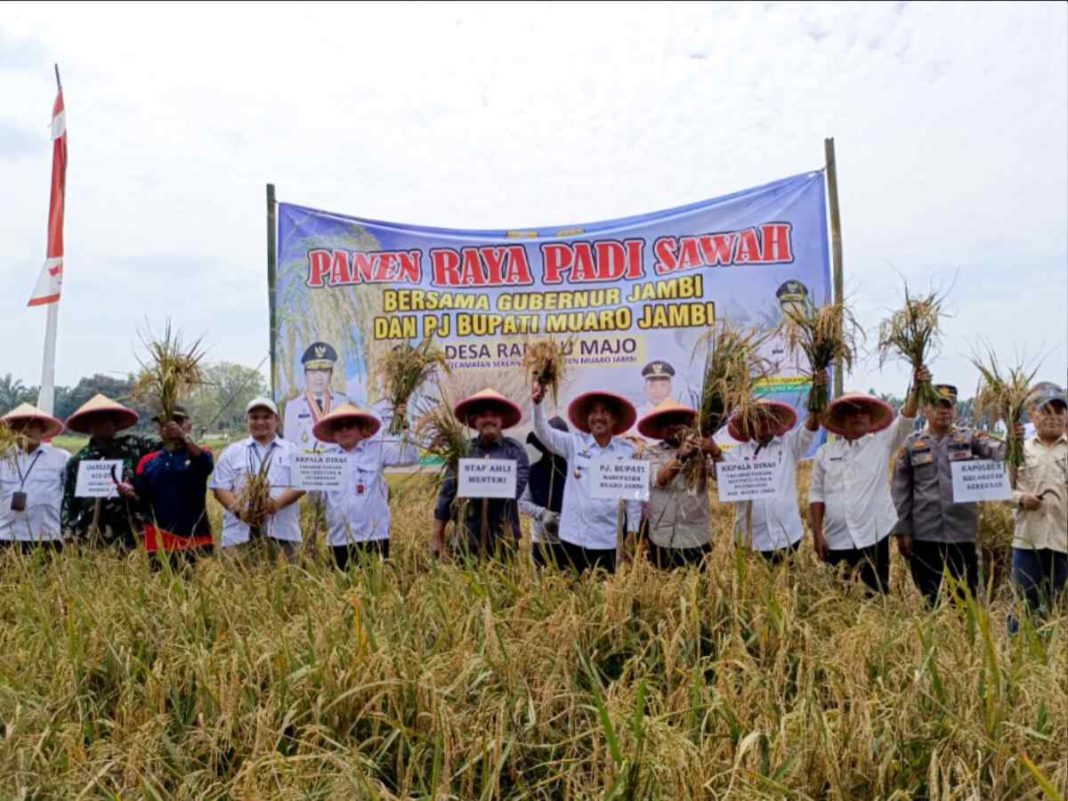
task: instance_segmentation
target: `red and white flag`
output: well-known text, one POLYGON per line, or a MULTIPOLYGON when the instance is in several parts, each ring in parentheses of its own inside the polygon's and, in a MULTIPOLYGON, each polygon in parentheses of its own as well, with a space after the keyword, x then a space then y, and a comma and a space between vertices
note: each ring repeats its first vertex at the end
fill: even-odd
POLYGON ((48 236, 46 257, 28 306, 36 306, 56 303, 60 300, 63 270, 63 232, 66 166, 67 162, 67 137, 63 95, 60 87, 54 104, 52 120, 53 161, 48 226, 48 236))

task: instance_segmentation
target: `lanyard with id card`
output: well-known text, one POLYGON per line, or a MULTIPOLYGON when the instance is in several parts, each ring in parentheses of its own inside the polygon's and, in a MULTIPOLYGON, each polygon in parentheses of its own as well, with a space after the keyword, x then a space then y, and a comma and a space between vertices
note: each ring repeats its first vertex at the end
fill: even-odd
POLYGON ((41 455, 41 451, 38 450, 26 471, 25 475, 23 475, 16 456, 15 464, 16 470, 19 476, 20 484, 19 490, 14 492, 12 495, 10 506, 11 511, 21 512, 26 510, 27 502, 27 494, 25 491, 25 485, 37 461, 41 455))

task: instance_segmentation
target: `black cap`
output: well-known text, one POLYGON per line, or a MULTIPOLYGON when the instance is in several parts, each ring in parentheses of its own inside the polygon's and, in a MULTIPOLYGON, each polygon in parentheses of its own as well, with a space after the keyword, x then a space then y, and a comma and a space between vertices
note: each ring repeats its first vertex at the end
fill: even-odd
POLYGON ((947 384, 937 384, 932 387, 939 396, 939 403, 952 405, 956 404, 958 397, 958 390, 955 386, 947 384))
POLYGON ((305 369, 333 369, 334 366, 338 359, 338 354, 334 347, 324 342, 318 341, 312 343, 305 351, 302 357, 301 362, 305 369))
MULTIPOLYGON (((173 407, 171 419, 176 422, 182 422, 189 419, 189 415, 187 409, 183 405, 177 404, 173 407)), ((162 411, 153 416, 152 420, 157 423, 168 422, 161 419, 162 415, 162 411)))
POLYGON ((793 302, 804 302, 808 297, 808 291, 806 286, 801 282, 795 279, 791 279, 780 285, 775 294, 780 301, 793 302))
POLYGON ((642 377, 647 379, 668 378, 675 376, 675 371, 671 364, 661 360, 649 362, 642 370, 641 373, 642 377))

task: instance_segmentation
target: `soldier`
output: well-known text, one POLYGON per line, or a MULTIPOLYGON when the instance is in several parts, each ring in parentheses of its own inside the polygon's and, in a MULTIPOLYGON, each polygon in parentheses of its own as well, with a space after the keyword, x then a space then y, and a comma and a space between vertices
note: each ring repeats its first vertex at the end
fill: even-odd
MULTIPOLYGON (((913 429, 918 406, 915 392, 911 390, 896 420, 891 407, 881 399, 858 393, 845 395, 832 401, 824 415, 823 428, 839 437, 822 445, 814 457, 809 499, 809 509, 815 550, 819 558, 833 566, 841 565, 859 573, 859 578, 874 592, 887 592, 889 579, 889 537, 894 532, 897 519, 889 488, 889 470, 892 457, 913 429)), ((930 377, 926 367, 921 367, 913 374, 913 387, 930 377)))
POLYGON ((314 439, 313 427, 332 410, 348 402, 348 397, 331 389, 334 368, 339 356, 334 347, 324 342, 318 341, 312 343, 305 351, 301 360, 304 372, 304 390, 286 403, 283 430, 284 437, 299 451, 323 450, 326 444, 314 439))
POLYGON ((60 515, 67 463, 71 455, 64 450, 42 443, 62 432, 63 423, 26 402, 5 415, 0 421, 22 437, 18 452, 0 454, 0 546, 19 547, 24 554, 37 547, 55 550, 62 549, 62 533, 60 515))
POLYGON ((711 551, 711 506, 707 486, 690 484, 683 471, 690 460, 720 459, 723 455, 711 438, 692 436, 684 438, 685 432, 693 427, 697 414, 696 410, 667 399, 652 413, 645 416, 638 422, 638 430, 643 437, 657 442, 643 452, 643 458, 652 461, 650 497, 648 505, 648 544, 650 561, 660 569, 673 570, 689 565, 702 566, 706 557, 711 551))
POLYGON ((924 406, 927 429, 910 434, 896 460, 893 474, 892 493, 899 520, 896 532, 900 554, 908 560, 915 585, 932 607, 937 604, 944 570, 957 580, 964 580, 973 596, 978 587, 978 562, 976 546, 978 511, 976 503, 953 503, 951 463, 975 459, 1002 459, 1004 447, 980 432, 955 426, 957 390, 953 385, 939 384, 934 387, 940 397, 936 404, 924 406))
POLYGON ((1014 506, 1015 530, 1012 546, 1012 581, 1033 613, 1054 605, 1068 583, 1068 435, 1064 432, 1068 419, 1068 405, 1064 392, 1053 384, 1037 385, 1029 414, 1037 432, 1024 440, 1024 463, 1017 478, 1017 487, 1012 496, 1014 506))
POLYGON ((90 441, 68 461, 62 512, 63 529, 78 538, 128 551, 137 547, 137 533, 141 526, 141 515, 137 503, 118 494, 118 484, 131 484, 138 464, 144 456, 161 448, 159 441, 135 435, 117 435, 122 431, 135 425, 139 418, 138 413, 98 393, 67 419, 66 426, 70 431, 90 435, 90 441), (76 497, 77 477, 80 464, 84 462, 116 459, 123 461, 121 473, 113 476, 116 486, 116 496, 108 498, 76 497))
POLYGON ((493 498, 471 499, 457 510, 454 506, 458 488, 458 477, 449 472, 441 486, 434 512, 434 528, 431 548, 434 555, 439 556, 444 548, 446 522, 456 517, 457 534, 461 548, 481 559, 496 556, 502 559, 514 551, 520 535, 518 499, 523 494, 529 478, 529 460, 523 445, 514 439, 504 436, 503 431, 518 424, 522 415, 519 407, 495 390, 486 388, 459 402, 454 409, 456 417, 478 433, 470 442, 468 458, 506 459, 516 461, 515 498, 493 498), (457 517, 458 512, 463 515, 462 520, 457 517))

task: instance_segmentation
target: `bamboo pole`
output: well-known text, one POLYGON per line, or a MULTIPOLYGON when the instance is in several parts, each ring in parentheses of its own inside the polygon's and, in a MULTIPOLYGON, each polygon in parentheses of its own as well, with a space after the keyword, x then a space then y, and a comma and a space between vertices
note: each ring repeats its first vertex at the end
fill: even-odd
MULTIPOLYGON (((843 265, 840 211, 838 193, 835 147, 833 138, 825 138, 825 156, 830 224, 833 291, 833 300, 837 303, 843 301, 843 265)), ((834 397, 840 397, 843 393, 843 366, 841 358, 836 358, 834 365, 834 397)))

